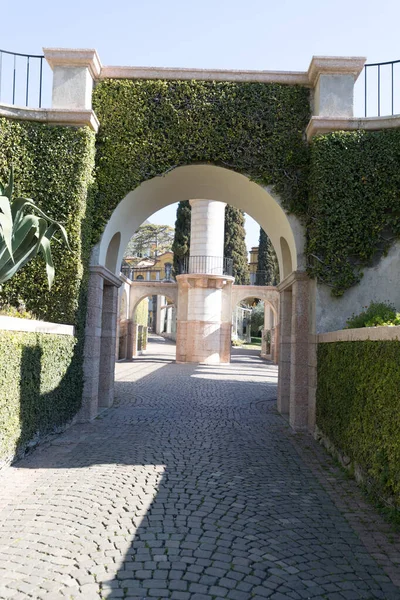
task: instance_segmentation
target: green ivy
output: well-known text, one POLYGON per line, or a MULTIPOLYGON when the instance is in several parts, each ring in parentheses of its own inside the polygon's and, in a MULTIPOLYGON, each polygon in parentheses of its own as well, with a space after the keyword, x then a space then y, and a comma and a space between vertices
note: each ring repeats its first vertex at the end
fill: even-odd
POLYGON ((347 289, 358 282, 362 276, 362 268, 374 265, 388 250, 392 242, 400 236, 400 130, 388 130, 376 132, 361 131, 349 132, 336 132, 314 138, 311 148, 310 191, 308 214, 307 249, 310 275, 331 286, 334 294, 339 296, 347 289))
POLYGON ((18 275, 2 286, 0 301, 4 304, 17 304, 21 299, 28 310, 40 318, 55 322, 75 324, 79 318, 79 305, 84 267, 91 249, 91 205, 88 201, 88 191, 91 181, 94 159, 94 133, 87 128, 62 127, 0 118, 0 181, 6 182, 11 165, 14 165, 15 196, 31 197, 39 207, 66 227, 72 252, 68 252, 63 244, 52 243, 52 250, 56 273, 54 284, 49 292, 43 260, 40 255, 20 271, 18 275))
POLYGON ((265 185, 273 185, 287 209, 300 214, 304 213, 307 199, 308 149, 305 139, 305 129, 310 118, 309 91, 306 87, 274 84, 187 81, 105 80, 98 83, 94 91, 93 106, 101 125, 97 138, 96 171, 98 190, 96 201, 94 241, 97 241, 117 204, 132 190, 143 182, 178 166, 196 163, 210 163, 235 170, 265 185))
POLYGON ((339 450, 360 466, 371 479, 376 493, 380 495, 389 496, 400 506, 400 371, 400 341, 359 341, 352 342, 322 343, 318 345, 318 380, 316 406, 317 410, 317 425, 335 446, 339 450))
POLYGON ((0 331, 0 429, 1 433, 0 454, 0 463, 23 454, 28 445, 60 427, 73 418, 80 405, 82 384, 81 367, 80 361, 73 360, 77 347, 77 339, 73 336, 0 331))

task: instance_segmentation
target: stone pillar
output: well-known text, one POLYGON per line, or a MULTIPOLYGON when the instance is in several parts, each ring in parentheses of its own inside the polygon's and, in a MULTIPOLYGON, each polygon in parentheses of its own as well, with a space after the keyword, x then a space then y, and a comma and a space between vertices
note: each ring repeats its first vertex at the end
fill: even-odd
POLYGON ((213 275, 223 275, 224 241, 224 231, 225 209, 226 204, 218 201, 197 199, 198 200, 190 200, 191 208, 191 237, 190 248, 189 273, 199 273, 213 275))
POLYGON ((121 284, 121 280, 103 266, 90 267, 90 276, 88 286, 88 300, 85 331, 84 358, 83 368, 84 378, 84 384, 82 398, 82 405, 77 417, 78 422, 90 421, 97 416, 99 407, 111 406, 114 380, 114 369, 116 346, 116 331, 118 292, 118 288, 121 284))
POLYGON ((354 86, 355 82, 362 70, 366 59, 362 57, 313 57, 308 71, 308 75, 310 82, 314 89, 314 105, 313 115, 323 117, 353 117, 354 86))
POLYGON ((136 323, 131 319, 129 319, 127 325, 127 354, 126 359, 131 360, 133 356, 136 356, 136 323))
POLYGON ((105 284, 103 290, 102 330, 101 335, 100 360, 99 395, 98 407, 103 408, 109 407, 113 404, 114 388, 115 350, 117 310, 118 300, 118 288, 110 284, 105 284))
POLYGON ((304 274, 299 275, 293 283, 292 290, 291 352, 290 371, 290 406, 289 415, 290 425, 297 430, 308 430, 308 402, 309 398, 308 377, 309 358, 310 308, 309 278, 304 274))
POLYGON ((176 358, 177 362, 195 362, 217 364, 230 362, 231 334, 231 289, 233 278, 224 275, 224 227, 225 203, 211 200, 196 199, 190 201, 192 209, 191 218, 191 240, 189 266, 189 273, 177 277, 179 300, 177 320, 177 343, 176 358))
POLYGON ((52 104, 52 108, 63 109, 80 109, 92 111, 92 97, 93 81, 99 76, 101 69, 101 63, 95 49, 72 49, 44 48, 43 50, 46 59, 53 71, 52 104))
POLYGON ((280 413, 285 414, 289 414, 290 398, 290 382, 291 360, 291 343, 292 321, 292 289, 284 289, 280 294, 280 317, 279 338, 277 342, 279 345, 279 361, 278 384, 278 389, 277 408, 280 413))
POLYGON ((78 422, 84 422, 89 421, 96 417, 98 413, 98 397, 100 365, 100 355, 103 301, 103 288, 104 278, 97 272, 91 272, 88 284, 88 300, 85 330, 84 357, 83 373, 84 377, 84 383, 81 408, 77 416, 78 422))

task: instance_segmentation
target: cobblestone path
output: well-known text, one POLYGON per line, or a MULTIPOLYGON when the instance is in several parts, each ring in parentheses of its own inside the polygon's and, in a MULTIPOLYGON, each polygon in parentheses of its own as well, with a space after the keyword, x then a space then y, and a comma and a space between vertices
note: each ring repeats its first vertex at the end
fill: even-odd
POLYGON ((117 365, 116 404, 91 424, 75 426, 0 474, 0 598, 64 599, 69 598, 207 600, 225 598, 229 600, 293 600, 311 598, 315 600, 400 599, 400 541, 364 502, 354 484, 345 478, 309 436, 294 435, 275 410, 277 370, 250 351, 236 350, 232 365, 219 367, 180 365, 171 362, 173 345, 157 338, 144 358, 117 365))

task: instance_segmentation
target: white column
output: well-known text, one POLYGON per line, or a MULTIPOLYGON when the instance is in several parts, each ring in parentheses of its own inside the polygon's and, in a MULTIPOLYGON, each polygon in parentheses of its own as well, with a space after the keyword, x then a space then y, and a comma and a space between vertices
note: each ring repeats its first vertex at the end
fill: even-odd
POLYGON ((199 199, 190 200, 191 208, 191 236, 189 269, 190 273, 197 273, 215 275, 223 275, 224 242, 224 230, 225 208, 226 204, 218 201, 199 199))

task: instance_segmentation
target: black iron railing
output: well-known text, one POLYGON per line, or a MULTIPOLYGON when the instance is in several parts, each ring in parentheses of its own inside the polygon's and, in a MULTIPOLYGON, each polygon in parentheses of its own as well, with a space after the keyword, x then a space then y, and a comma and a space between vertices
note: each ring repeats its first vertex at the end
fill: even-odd
POLYGON ((232 276, 233 268, 233 260, 229 258, 210 256, 193 256, 189 257, 186 257, 180 262, 179 269, 180 274, 197 274, 220 275, 232 276))
POLYGON ((400 91, 399 87, 400 81, 400 60, 377 63, 369 63, 364 66, 364 117, 373 116, 392 115, 400 113, 400 91))
POLYGON ((0 101, 9 104, 16 105, 14 104, 36 107, 42 107, 43 75, 43 55, 31 55, 11 52, 4 50, 0 50, 0 101))

